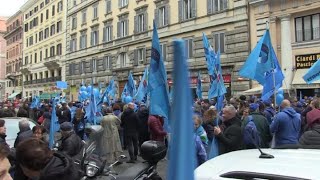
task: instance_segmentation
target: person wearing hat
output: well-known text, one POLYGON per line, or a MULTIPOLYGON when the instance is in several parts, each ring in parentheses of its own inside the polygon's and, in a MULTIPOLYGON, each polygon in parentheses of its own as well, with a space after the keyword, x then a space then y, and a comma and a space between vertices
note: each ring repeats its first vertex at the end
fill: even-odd
POLYGON ((59 151, 63 152, 71 157, 74 157, 79 154, 81 150, 83 147, 83 143, 81 139, 78 135, 75 134, 73 124, 70 122, 63 122, 60 126, 61 134, 62 136, 60 140, 61 141, 61 145, 58 147, 58 151, 59 151))
MULTIPOLYGON (((269 148, 269 145, 272 139, 272 136, 270 132, 269 124, 267 119, 264 115, 263 116, 259 110, 259 104, 257 103, 251 103, 249 106, 250 111, 250 115, 243 121, 242 122, 242 128, 243 130, 248 123, 249 122, 249 118, 253 118, 252 119, 259 133, 261 141, 260 147, 263 148, 269 148)), ((256 148, 254 147, 245 147, 248 148, 256 148)))
POLYGON ((269 123, 270 125, 272 121, 272 119, 276 113, 276 112, 272 106, 271 100, 269 98, 268 100, 264 100, 263 102, 266 107, 264 111, 264 113, 269 123))

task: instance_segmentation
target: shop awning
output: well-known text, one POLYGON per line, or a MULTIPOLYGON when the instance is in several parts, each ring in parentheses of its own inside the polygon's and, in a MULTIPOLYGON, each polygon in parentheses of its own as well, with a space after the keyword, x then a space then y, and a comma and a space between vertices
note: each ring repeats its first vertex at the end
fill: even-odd
POLYGON ((38 97, 41 99, 51 99, 51 95, 48 93, 43 93, 38 97))
POLYGON ((293 81, 292 82, 292 86, 296 89, 305 89, 316 88, 320 88, 320 80, 318 80, 310 84, 307 84, 302 77, 307 73, 308 69, 297 69, 297 70, 294 75, 293 81))
POLYGON ((242 93, 244 95, 248 95, 261 94, 262 92, 263 86, 259 85, 258 86, 251 89, 247 90, 242 93))
POLYGON ((12 94, 8 97, 8 99, 12 99, 16 97, 17 95, 21 93, 22 92, 16 92, 12 94))

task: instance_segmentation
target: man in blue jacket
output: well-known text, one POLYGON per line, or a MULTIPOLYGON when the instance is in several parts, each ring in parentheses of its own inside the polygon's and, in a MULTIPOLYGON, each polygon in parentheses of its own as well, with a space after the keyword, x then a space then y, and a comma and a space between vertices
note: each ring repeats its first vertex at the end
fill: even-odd
POLYGON ((271 132, 275 134, 275 146, 278 146, 292 144, 298 144, 300 130, 301 128, 301 123, 300 114, 299 114, 292 108, 289 100, 285 99, 283 101, 281 105, 281 110, 282 111, 275 115, 274 119, 271 124, 270 127, 271 132))

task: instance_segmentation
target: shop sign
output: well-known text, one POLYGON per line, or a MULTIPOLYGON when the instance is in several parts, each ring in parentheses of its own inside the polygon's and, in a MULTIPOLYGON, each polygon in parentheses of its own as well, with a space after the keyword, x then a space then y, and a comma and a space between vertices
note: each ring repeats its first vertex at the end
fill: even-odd
POLYGON ((295 56, 295 63, 296 69, 306 69, 311 67, 317 60, 318 59, 320 58, 320 53, 315 53, 317 54, 300 55, 295 56))

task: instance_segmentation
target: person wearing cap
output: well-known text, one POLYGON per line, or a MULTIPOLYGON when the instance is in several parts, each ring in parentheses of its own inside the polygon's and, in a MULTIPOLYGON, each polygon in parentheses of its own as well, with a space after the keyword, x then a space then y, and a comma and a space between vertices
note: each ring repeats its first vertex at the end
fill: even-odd
POLYGON ((275 116, 270 126, 270 129, 273 134, 274 132, 275 138, 275 146, 290 145, 294 144, 295 146, 298 142, 301 128, 301 121, 300 114, 299 114, 292 108, 289 100, 285 99, 280 105, 282 110, 277 114, 275 116))
POLYGON ((61 145, 58 148, 58 150, 70 156, 70 157, 74 157, 79 154, 81 150, 83 147, 83 143, 81 139, 78 135, 75 134, 73 124, 70 122, 65 122, 60 125, 61 134, 62 136, 60 140, 61 141, 61 145))
POLYGON ((267 119, 270 125, 272 121, 272 119, 276 113, 276 112, 272 106, 271 100, 268 99, 268 100, 263 101, 263 102, 266 107, 264 111, 265 116, 267 119))
MULTIPOLYGON (((248 123, 251 117, 259 133, 261 141, 260 147, 263 148, 269 148, 269 145, 272 139, 272 136, 270 132, 269 124, 267 119, 259 110, 259 104, 255 103, 251 103, 249 106, 250 114, 246 119, 242 121, 242 127, 243 131, 245 127, 248 123)), ((250 146, 244 148, 255 148, 254 146, 248 147, 250 146)))

